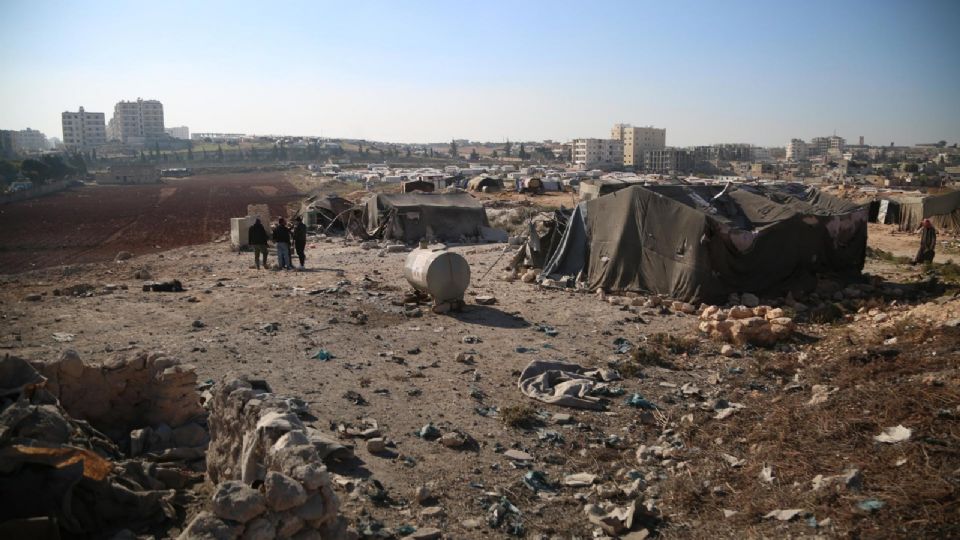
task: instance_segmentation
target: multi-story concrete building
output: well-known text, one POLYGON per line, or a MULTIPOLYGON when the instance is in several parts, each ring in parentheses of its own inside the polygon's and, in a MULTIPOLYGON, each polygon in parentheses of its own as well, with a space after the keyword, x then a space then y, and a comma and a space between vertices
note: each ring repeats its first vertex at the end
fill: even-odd
POLYGON ((130 145, 142 145, 163 138, 166 134, 164 128, 163 106, 158 100, 144 100, 139 98, 135 101, 122 101, 115 104, 114 114, 108 125, 108 139, 130 145))
POLYGON ((574 165, 580 170, 599 169, 615 169, 623 167, 624 159, 623 143, 619 140, 585 138, 587 139, 575 139, 572 143, 572 156, 574 165))
POLYGON ((835 135, 827 137, 815 137, 811 139, 810 148, 811 155, 824 155, 831 153, 842 154, 846 146, 846 142, 844 138, 835 135))
POLYGON ((186 126, 178 126, 176 127, 165 128, 165 132, 173 138, 185 140, 189 140, 190 138, 189 128, 186 126))
POLYGON ((105 114, 101 112, 86 112, 82 106, 78 112, 62 112, 63 145, 69 149, 78 150, 85 150, 106 144, 105 114))
POLYGON ((27 152, 37 152, 49 149, 49 143, 46 136, 41 132, 27 127, 26 129, 15 132, 15 147, 18 151, 27 152))
POLYGON ((809 149, 807 143, 801 139, 791 139, 786 148, 786 157, 788 161, 799 162, 807 159, 809 155, 809 149))
POLYGON ((665 148, 665 129, 650 127, 635 127, 629 124, 615 124, 611 130, 611 139, 621 141, 623 145, 623 166, 629 168, 640 168, 643 164, 643 152, 653 150, 660 150, 665 148))
POLYGON ((695 160, 693 154, 685 150, 677 149, 663 149, 661 150, 644 151, 643 156, 643 170, 647 172, 668 174, 689 172, 693 170, 695 165, 695 160))

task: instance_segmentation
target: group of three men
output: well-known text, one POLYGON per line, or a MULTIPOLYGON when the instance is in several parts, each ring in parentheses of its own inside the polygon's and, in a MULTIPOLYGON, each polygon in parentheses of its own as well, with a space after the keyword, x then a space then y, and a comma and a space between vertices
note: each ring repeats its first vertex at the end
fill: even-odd
POLYGON ((272 239, 276 246, 279 269, 294 269, 291 260, 291 239, 292 239, 300 264, 299 269, 304 269, 305 260, 306 228, 301 216, 297 216, 293 227, 288 227, 286 220, 281 217, 269 236, 259 217, 248 231, 248 240, 254 251, 256 268, 261 269, 261 253, 264 270, 269 268, 267 261, 268 249, 268 239, 272 239))

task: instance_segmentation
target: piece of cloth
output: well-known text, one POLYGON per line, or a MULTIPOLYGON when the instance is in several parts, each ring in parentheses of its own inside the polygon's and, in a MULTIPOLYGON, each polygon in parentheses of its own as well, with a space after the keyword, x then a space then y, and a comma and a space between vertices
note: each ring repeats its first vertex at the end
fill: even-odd
POLYGON ((584 409, 603 410, 606 402, 596 394, 606 391, 608 382, 620 380, 620 375, 616 370, 603 368, 589 370, 579 365, 560 361, 542 360, 533 360, 522 372, 517 385, 522 393, 532 398, 545 403, 584 409))
POLYGON ((277 251, 278 265, 280 269, 288 269, 292 268, 290 256, 290 247, 289 243, 279 242, 276 245, 277 251))
POLYGON ((267 244, 269 238, 266 230, 262 223, 257 222, 248 229, 248 242, 252 245, 267 244))
POLYGON ((262 264, 265 268, 267 267, 268 247, 265 242, 261 244, 253 244, 254 253, 255 259, 255 266, 259 269, 261 265, 260 258, 262 254, 262 264))
POLYGON ((284 226, 278 225, 273 228, 272 236, 272 240, 277 243, 285 243, 289 245, 291 241, 291 237, 290 230, 284 226))

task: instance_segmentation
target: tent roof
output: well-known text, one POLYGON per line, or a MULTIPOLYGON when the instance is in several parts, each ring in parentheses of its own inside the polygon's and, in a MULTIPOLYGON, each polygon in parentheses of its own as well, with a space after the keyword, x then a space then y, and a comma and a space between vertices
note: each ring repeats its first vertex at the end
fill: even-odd
POLYGON ((479 209, 483 208, 480 202, 467 193, 432 193, 376 194, 375 197, 379 205, 384 208, 410 209, 418 207, 455 207, 479 209))

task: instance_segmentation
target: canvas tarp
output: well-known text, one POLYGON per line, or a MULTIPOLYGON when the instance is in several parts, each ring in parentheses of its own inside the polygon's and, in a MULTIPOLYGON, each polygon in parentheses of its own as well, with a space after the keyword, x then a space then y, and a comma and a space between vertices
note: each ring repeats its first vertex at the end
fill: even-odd
POLYGON ((364 218, 368 230, 375 230, 382 227, 384 238, 414 243, 422 238, 431 238, 443 241, 456 241, 464 237, 478 237, 482 235, 482 227, 490 227, 485 210, 477 200, 468 194, 462 193, 442 193, 376 194, 367 200, 364 212, 364 218))
POLYGON ((899 230, 913 232, 919 228, 923 219, 930 218, 935 228, 945 231, 960 232, 960 191, 953 191, 938 195, 919 197, 902 198, 898 200, 900 207, 900 213, 899 230))
POLYGON ((578 205, 557 250, 549 256, 542 275, 554 279, 578 277, 588 288, 612 291, 647 291, 687 300, 722 301, 732 292, 764 293, 808 290, 814 286, 817 272, 859 273, 862 269, 866 247, 868 208, 801 186, 632 186, 578 205))

